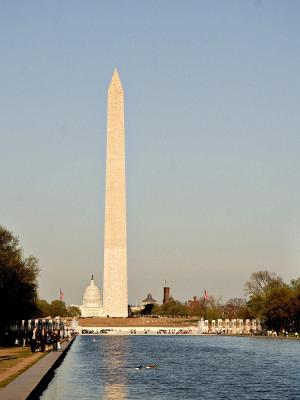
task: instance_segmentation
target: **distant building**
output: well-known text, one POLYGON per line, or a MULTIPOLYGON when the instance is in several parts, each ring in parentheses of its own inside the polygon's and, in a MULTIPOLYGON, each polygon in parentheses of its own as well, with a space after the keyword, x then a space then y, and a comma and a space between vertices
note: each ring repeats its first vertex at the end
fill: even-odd
POLYGON ((193 296, 193 299, 189 300, 186 302, 186 306, 190 307, 191 308, 196 308, 200 306, 200 298, 197 298, 197 296, 193 296))
POLYGON ((103 310, 99 288, 95 285, 94 280, 92 275, 90 284, 86 289, 84 294, 83 303, 79 308, 80 308, 82 317, 99 317, 103 316, 103 310))
POLYGON ((166 285, 163 289, 163 304, 168 303, 170 300, 170 287, 166 287, 166 285))
POLYGON ((140 304, 135 306, 130 306, 131 311, 134 312, 139 312, 143 311, 146 307, 146 306, 151 305, 158 304, 156 300, 152 297, 151 293, 148 293, 147 297, 143 300, 142 300, 140 304))
POLYGON ((142 301, 140 304, 141 305, 153 304, 157 304, 157 301, 152 297, 151 293, 148 293, 147 297, 143 300, 142 301))

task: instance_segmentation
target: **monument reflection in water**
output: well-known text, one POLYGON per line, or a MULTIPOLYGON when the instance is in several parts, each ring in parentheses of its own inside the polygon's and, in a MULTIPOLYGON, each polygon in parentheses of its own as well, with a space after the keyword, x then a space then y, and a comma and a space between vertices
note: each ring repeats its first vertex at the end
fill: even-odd
POLYGON ((127 374, 129 361, 127 356, 131 354, 131 341, 126 340, 126 338, 117 336, 113 337, 105 337, 88 336, 84 337, 77 337, 62 364, 56 371, 54 377, 47 388, 42 395, 41 399, 51 400, 66 399, 80 399, 84 400, 93 399, 103 399, 112 400, 117 399, 124 400, 128 398, 127 394, 128 380, 127 374))
POLYGON ((108 341, 108 345, 105 349, 105 351, 99 356, 103 357, 103 367, 104 369, 111 372, 106 376, 104 387, 104 399, 109 400, 123 400, 127 399, 127 389, 128 381, 125 372, 128 366, 123 355, 129 351, 130 351, 130 343, 124 343, 123 337, 114 337, 112 341, 108 341), (123 347, 126 346, 126 349, 123 347))

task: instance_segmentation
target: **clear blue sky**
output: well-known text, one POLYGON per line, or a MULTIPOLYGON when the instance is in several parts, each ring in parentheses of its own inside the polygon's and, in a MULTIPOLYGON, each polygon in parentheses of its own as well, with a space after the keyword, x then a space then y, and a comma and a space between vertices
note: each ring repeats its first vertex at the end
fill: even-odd
POLYGON ((106 126, 106 93, 114 67, 118 67, 126 95, 126 133, 129 297, 131 304, 139 301, 150 291, 157 300, 162 300, 162 287, 166 278, 176 299, 185 300, 193 295, 202 295, 205 287, 212 294, 226 298, 243 296, 243 286, 251 272, 264 269, 276 272, 287 280, 300 275, 300 111, 300 1, 198 1, 33 1, 2 1, 0 5, 0 135, 0 178, 1 186, 0 223, 18 235, 27 255, 32 253, 41 259, 40 298, 56 299, 61 286, 67 303, 80 303, 91 274, 95 275, 97 284, 102 288, 104 191, 106 126))

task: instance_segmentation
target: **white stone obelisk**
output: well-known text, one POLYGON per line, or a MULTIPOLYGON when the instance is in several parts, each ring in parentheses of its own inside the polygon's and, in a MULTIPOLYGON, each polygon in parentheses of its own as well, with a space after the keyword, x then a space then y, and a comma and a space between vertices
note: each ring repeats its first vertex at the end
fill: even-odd
POLYGON ((104 316, 115 317, 128 317, 127 263, 126 213, 126 194, 125 171, 125 143, 124 120, 124 91, 117 71, 115 68, 108 91, 107 129, 106 168, 105 211, 104 254, 103 313, 104 316))

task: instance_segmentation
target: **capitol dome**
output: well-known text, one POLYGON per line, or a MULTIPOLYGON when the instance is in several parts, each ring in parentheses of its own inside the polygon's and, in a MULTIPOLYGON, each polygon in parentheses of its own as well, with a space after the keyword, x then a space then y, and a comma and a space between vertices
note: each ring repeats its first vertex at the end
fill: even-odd
POLYGON ((80 305, 81 315, 84 317, 88 317, 101 316, 102 314, 102 308, 100 292, 99 288, 95 285, 94 280, 92 275, 91 281, 89 286, 86 288, 83 299, 83 303, 81 307, 80 305))
POLYGON ((86 288, 84 295, 83 301, 83 305, 87 306, 88 307, 99 306, 97 307, 101 306, 101 300, 99 288, 95 285, 93 277, 93 274, 92 276, 90 285, 86 288))

